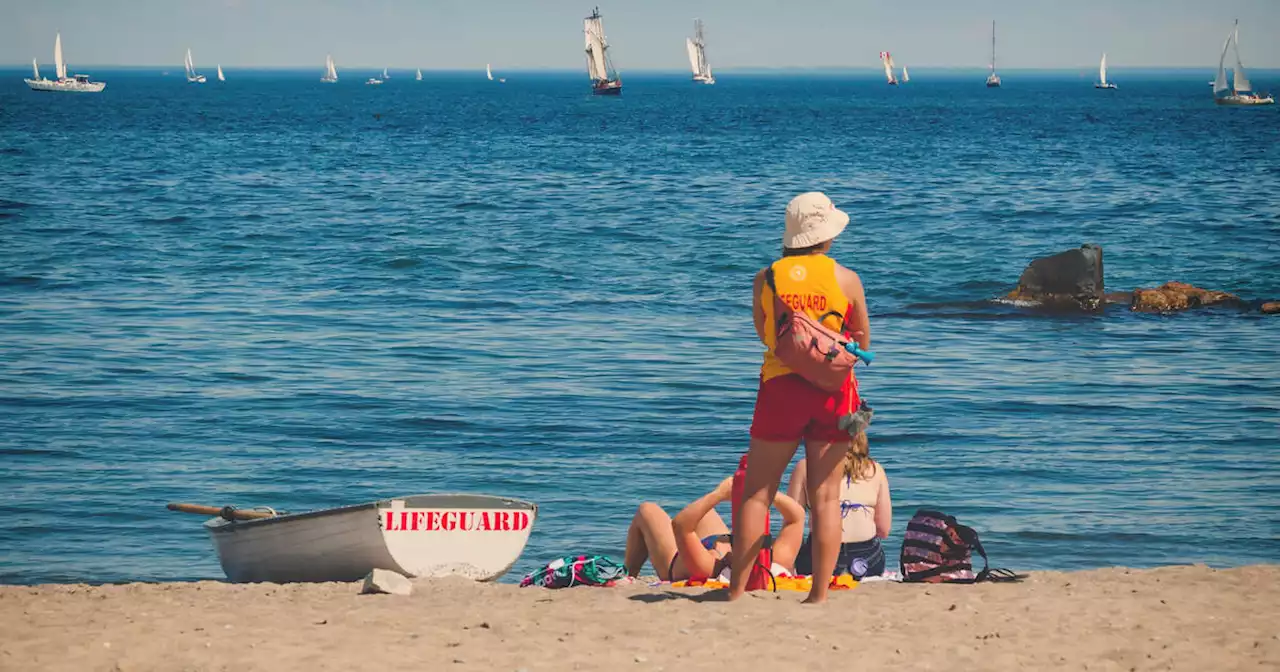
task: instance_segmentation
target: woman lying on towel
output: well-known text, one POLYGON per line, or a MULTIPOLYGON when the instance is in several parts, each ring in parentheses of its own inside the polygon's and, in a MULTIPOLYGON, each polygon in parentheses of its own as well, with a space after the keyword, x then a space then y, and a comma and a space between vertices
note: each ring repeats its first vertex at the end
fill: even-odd
MULTIPOLYGON (((729 529, 714 506, 730 499, 732 490, 732 477, 723 480, 716 489, 688 505, 672 519, 663 509, 653 502, 644 502, 638 507, 628 532, 624 557, 624 564, 630 576, 638 576, 646 560, 651 562, 660 581, 716 578, 728 565, 731 548, 729 529)), ((797 554, 803 537, 805 515, 802 506, 789 496, 780 492, 772 504, 782 516, 783 526, 773 544, 773 559, 776 567, 793 573, 797 554)))
MULTIPOLYGON (((892 507, 888 482, 883 467, 870 457, 866 432, 860 432, 851 444, 845 456, 839 497, 842 517, 842 539, 835 574, 849 573, 856 579, 884 574, 886 562, 880 539, 888 537, 891 525, 892 507)), ((807 510, 805 479, 806 473, 805 462, 803 458, 794 469, 788 489, 807 510)), ((811 566, 810 540, 806 538, 796 559, 796 569, 798 574, 809 574, 811 566)))

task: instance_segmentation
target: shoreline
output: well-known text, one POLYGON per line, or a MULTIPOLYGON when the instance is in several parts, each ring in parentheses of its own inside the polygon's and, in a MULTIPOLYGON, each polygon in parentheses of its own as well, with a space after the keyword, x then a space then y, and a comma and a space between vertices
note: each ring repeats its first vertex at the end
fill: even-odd
POLYGON ((941 585, 874 583, 832 593, 829 605, 801 606, 802 593, 754 593, 733 605, 700 598, 706 591, 651 587, 642 582, 610 588, 580 588, 555 591, 453 579, 416 582, 413 596, 359 595, 359 584, 233 584, 213 581, 143 584, 0 586, 0 670, 227 670, 400 669, 499 670, 634 669, 638 670, 827 669, 853 664, 862 669, 1066 669, 1274 669, 1280 665, 1280 564, 1218 569, 1198 565, 1139 570, 1114 568, 1068 572, 1035 572, 1019 584, 941 585))

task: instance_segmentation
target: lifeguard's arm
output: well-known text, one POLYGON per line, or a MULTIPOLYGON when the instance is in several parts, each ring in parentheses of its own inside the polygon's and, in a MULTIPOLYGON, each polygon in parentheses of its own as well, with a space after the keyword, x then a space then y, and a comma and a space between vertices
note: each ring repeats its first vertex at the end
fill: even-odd
POLYGON ((881 476, 875 511, 875 516, 874 520, 877 534, 880 538, 888 538, 890 531, 892 519, 892 505, 888 480, 881 467, 881 476))
POLYGON ((708 577, 713 570, 717 559, 713 553, 703 547, 697 533, 698 523, 718 504, 729 499, 732 492, 732 477, 721 482, 716 489, 691 503, 678 513, 672 521, 672 528, 675 536, 677 551, 691 577, 708 577))
POLYGON ((765 338, 765 323, 766 317, 761 297, 763 289, 765 285, 765 272, 763 269, 756 274, 753 283, 753 320, 755 329, 758 337, 762 344, 766 343, 765 338))
POLYGON ((808 511, 806 479, 806 459, 802 457, 793 470, 787 488, 786 494, 800 505, 803 510, 808 511))
POLYGON ((852 304, 851 314, 847 319, 856 340, 863 349, 870 350, 871 346, 871 334, 869 320, 869 314, 863 286, 859 276, 853 271, 837 264, 837 279, 841 289, 852 304))
POLYGON ((775 495, 773 506, 781 514, 783 525, 774 542, 773 549, 773 555, 774 561, 786 567, 790 570, 794 570, 796 557, 803 541, 805 522, 805 510, 796 500, 786 494, 780 492, 775 495))

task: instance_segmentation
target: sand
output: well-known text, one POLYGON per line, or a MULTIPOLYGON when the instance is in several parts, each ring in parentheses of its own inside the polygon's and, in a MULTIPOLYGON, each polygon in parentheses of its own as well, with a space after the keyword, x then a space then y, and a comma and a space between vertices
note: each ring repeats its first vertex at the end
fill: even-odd
POLYGON ((1219 570, 1198 566, 1143 570, 1109 569, 1070 573, 1042 572, 1017 585, 945 586, 870 584, 834 596, 826 606, 804 606, 799 593, 754 594, 735 604, 706 600, 696 591, 662 590, 642 584, 605 589, 579 588, 558 591, 447 580, 416 583, 413 596, 358 595, 359 584, 235 585, 216 582, 95 586, 0 587, 0 670, 631 670, 1041 670, 1280 670, 1280 565, 1219 570))

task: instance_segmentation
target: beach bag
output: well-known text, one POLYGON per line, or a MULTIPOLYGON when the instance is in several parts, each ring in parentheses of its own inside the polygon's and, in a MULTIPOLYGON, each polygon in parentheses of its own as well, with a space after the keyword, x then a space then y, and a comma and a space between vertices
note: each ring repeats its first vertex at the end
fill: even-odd
POLYGON ((526 575, 520 583, 521 587, 535 586, 547 588, 564 588, 576 586, 589 586, 608 587, 627 576, 626 568, 607 556, 597 555, 579 555, 560 558, 549 563, 545 566, 526 575))
POLYGON ((919 509, 908 524, 900 556, 900 569, 903 582, 944 583, 974 583, 984 581, 1016 581, 1024 577, 1009 570, 1000 568, 989 568, 987 556, 976 531, 957 522, 954 517, 935 510, 919 509), (983 559, 983 568, 975 574, 972 564, 972 554, 975 550, 983 559))
POLYGON ((829 311, 816 320, 803 311, 792 310, 781 298, 776 288, 773 267, 766 269, 765 280, 773 295, 774 313, 777 319, 775 343, 773 353, 784 365, 817 387, 829 392, 838 392, 850 378, 857 358, 844 347, 851 341, 839 332, 829 329, 822 324, 822 319, 834 315, 843 321, 844 316, 836 310, 829 311))

